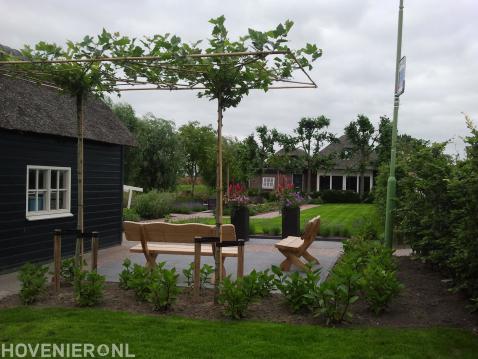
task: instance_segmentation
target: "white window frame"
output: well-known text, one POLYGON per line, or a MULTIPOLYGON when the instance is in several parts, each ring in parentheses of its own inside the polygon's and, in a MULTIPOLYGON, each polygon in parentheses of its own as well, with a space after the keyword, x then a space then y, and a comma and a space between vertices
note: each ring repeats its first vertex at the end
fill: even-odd
MULTIPOLYGON (((71 208, 71 167, 44 166, 32 165, 27 165, 26 172, 26 205, 25 210, 26 220, 31 221, 49 219, 67 217, 72 217, 71 208), (46 170, 47 172, 45 188, 46 192, 45 199, 45 209, 40 211, 28 211, 29 191, 29 178, 30 170, 46 170), (58 209, 50 210, 50 198, 52 190, 51 185, 51 171, 65 171, 66 173, 65 183, 66 197, 65 203, 66 205, 64 209, 58 209)), ((57 180, 57 186, 59 186, 58 179, 57 180)))
POLYGON ((275 187, 275 177, 271 176, 265 176, 263 177, 262 178, 262 189, 274 189, 275 187))

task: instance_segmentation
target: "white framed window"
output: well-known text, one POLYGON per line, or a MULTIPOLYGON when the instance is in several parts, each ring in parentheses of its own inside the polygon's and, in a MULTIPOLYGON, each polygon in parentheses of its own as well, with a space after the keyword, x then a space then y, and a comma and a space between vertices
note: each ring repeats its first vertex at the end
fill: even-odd
POLYGON ((262 188, 265 189, 274 189, 275 187, 275 177, 263 177, 262 180, 262 188))
POLYGON ((71 168, 67 167, 61 167, 39 166, 28 165, 26 176, 26 216, 27 220, 36 220, 56 218, 72 216, 71 211, 71 168))

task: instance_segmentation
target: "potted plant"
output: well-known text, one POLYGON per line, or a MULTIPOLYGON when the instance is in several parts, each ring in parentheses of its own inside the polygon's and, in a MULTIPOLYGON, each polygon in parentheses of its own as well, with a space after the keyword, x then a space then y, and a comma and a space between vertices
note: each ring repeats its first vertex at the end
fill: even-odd
POLYGON ((300 236, 300 205, 303 201, 303 197, 302 197, 299 192, 294 191, 294 187, 291 183, 287 185, 278 187, 277 196, 279 200, 282 216, 282 238, 286 238, 288 236, 300 236))
POLYGON ((236 238, 245 240, 245 241, 249 240, 249 211, 247 205, 249 202, 249 197, 245 193, 245 188, 239 184, 229 184, 229 205, 231 209, 231 223, 235 226, 236 238))

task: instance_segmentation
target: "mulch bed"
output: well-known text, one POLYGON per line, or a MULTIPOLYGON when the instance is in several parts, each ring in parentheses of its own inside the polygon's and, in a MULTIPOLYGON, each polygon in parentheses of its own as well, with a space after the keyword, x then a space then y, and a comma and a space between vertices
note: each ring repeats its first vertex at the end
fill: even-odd
MULTIPOLYGON (((466 307, 468 303, 462 295, 451 293, 440 275, 418 261, 405 257, 397 257, 399 270, 398 275, 405 288, 400 295, 392 303, 388 311, 380 316, 376 316, 368 310, 366 304, 361 301, 355 303, 352 307, 353 318, 351 322, 343 325, 350 327, 421 327, 446 326, 464 328, 478 332, 478 315, 469 313, 466 307)), ((188 289, 184 289, 172 309, 165 313, 157 313, 153 312, 149 303, 140 302, 136 300, 133 292, 120 289, 117 283, 106 283, 105 293, 103 303, 98 307, 112 310, 127 311, 133 313, 160 315, 173 315, 199 319, 225 320, 222 306, 213 304, 213 292, 209 289, 204 290, 198 303, 192 303, 192 292, 188 289)), ((319 319, 315 318, 309 313, 293 314, 284 303, 281 294, 275 294, 249 306, 246 319, 273 322, 303 324, 323 324, 319 319)), ((72 287, 62 287, 57 296, 51 288, 34 307, 75 307, 72 287)), ((18 295, 12 295, 0 301, 0 308, 9 308, 21 305, 18 295)))

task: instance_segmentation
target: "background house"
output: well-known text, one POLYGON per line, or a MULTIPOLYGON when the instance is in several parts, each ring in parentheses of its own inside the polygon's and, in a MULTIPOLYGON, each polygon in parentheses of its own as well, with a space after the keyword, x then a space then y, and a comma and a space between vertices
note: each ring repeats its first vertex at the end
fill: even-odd
MULTIPOLYGON (((352 147, 346 135, 344 135, 339 138, 338 142, 330 144, 319 152, 323 157, 333 156, 333 159, 327 169, 318 169, 316 176, 316 181, 317 191, 330 190, 347 190, 359 193, 360 178, 360 174, 358 170, 359 157, 352 152, 352 147)), ((373 153, 367 166, 364 179, 364 191, 369 192, 373 186, 374 173, 376 169, 373 164, 376 157, 373 153)))
MULTIPOLYGON (((357 155, 353 153, 351 144, 345 135, 339 138, 338 142, 330 144, 320 151, 320 155, 324 158, 330 157, 329 165, 324 168, 317 169, 311 173, 311 191, 336 190, 347 190, 359 193, 360 175, 358 168, 359 159, 357 155)), ((279 185, 283 185, 289 183, 293 183, 297 191, 305 191, 307 187, 307 170, 304 163, 303 167, 293 171, 284 171, 271 167, 265 169, 264 173, 253 178, 250 182, 250 187, 266 191, 276 190, 279 185)), ((373 180, 376 169, 374 162, 377 156, 373 153, 367 166, 364 179, 364 191, 369 192, 373 186, 373 180)), ((297 158, 304 156, 304 151, 300 149, 296 149, 288 154, 297 158)), ((284 154, 284 150, 279 150, 276 155, 284 154)))
MULTIPOLYGON (((52 235, 54 228, 75 229, 77 220, 77 139, 76 109, 74 99, 60 93, 55 89, 0 75, 0 162, 2 166, 0 173, 0 270, 17 266, 27 261, 43 261, 51 258, 53 246, 52 235)), ((85 108, 85 231, 100 231, 100 243, 102 247, 121 243, 122 233, 123 146, 134 144, 132 135, 105 104, 89 96, 85 108)), ((73 253, 75 238, 63 240, 63 253, 73 253)))

